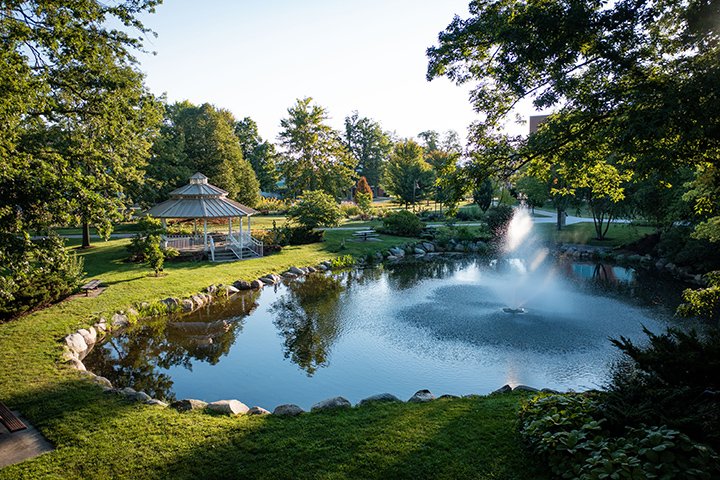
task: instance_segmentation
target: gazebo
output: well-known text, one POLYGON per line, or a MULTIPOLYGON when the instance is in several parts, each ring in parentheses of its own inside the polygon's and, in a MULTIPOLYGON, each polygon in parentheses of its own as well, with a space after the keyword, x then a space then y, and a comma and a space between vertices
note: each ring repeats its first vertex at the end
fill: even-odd
POLYGON ((251 228, 250 217, 258 212, 251 208, 227 198, 228 192, 208 183, 207 177, 199 172, 190 177, 189 184, 170 192, 170 199, 149 209, 146 214, 161 219, 165 227, 167 219, 193 219, 193 235, 178 235, 166 236, 164 240, 166 246, 174 248, 182 252, 204 251, 208 253, 208 258, 212 261, 229 261, 263 256, 263 244, 251 236, 251 228), (208 233, 207 219, 219 219, 228 219, 228 234, 208 233), (203 219, 203 233, 201 237, 197 231, 197 219, 203 219), (239 229, 234 232, 232 218, 239 218, 239 229), (247 218, 247 230, 243 231, 243 218, 247 218))

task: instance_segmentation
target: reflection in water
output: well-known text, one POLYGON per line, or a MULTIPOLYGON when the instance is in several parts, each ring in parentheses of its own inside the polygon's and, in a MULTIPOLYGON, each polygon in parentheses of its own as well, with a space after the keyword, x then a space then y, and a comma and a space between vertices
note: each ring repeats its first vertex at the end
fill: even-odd
POLYGON ((129 386, 159 399, 174 400, 173 381, 164 371, 176 366, 191 370, 193 360, 217 364, 222 356, 226 355, 242 330, 244 318, 257 306, 258 291, 250 291, 240 294, 232 301, 200 309, 191 315, 164 317, 147 320, 130 327, 120 336, 111 338, 100 347, 92 350, 84 361, 91 370, 108 378, 116 388, 129 386))
MULTIPOLYGON (((290 282, 286 293, 272 305, 271 311, 276 317, 273 323, 284 338, 284 355, 306 372, 308 376, 312 376, 318 368, 327 365, 330 349, 340 331, 340 319, 338 314, 340 293, 345 289, 341 281, 342 277, 325 276, 324 274, 308 275, 303 281, 290 282)), ((345 277, 348 282, 352 281, 350 273, 345 277)), ((363 277, 355 273, 355 277, 363 277)))

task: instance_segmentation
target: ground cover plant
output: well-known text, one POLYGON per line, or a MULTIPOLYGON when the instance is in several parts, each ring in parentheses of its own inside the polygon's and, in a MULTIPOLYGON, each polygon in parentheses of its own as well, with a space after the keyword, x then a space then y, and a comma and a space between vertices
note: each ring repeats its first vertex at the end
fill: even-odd
MULTIPOLYGON (((514 426, 520 393, 476 399, 441 400, 430 404, 381 405, 344 412, 302 416, 296 419, 262 418, 230 418, 188 414, 133 403, 105 393, 59 362, 62 336, 90 323, 98 314, 124 308, 136 302, 186 295, 213 283, 254 278, 269 271, 281 271, 292 265, 313 264, 336 255, 330 250, 339 246, 352 232, 331 231, 325 243, 286 248, 271 257, 224 264, 182 262, 167 264, 164 278, 149 277, 144 267, 124 262, 128 239, 112 240, 82 252, 89 277, 101 278, 108 288, 96 298, 80 296, 0 326, 0 399, 20 411, 58 448, 52 453, 0 470, 0 479, 43 478, 384 478, 418 478, 431 475, 437 478, 545 478, 523 455, 514 426)), ((364 255, 378 248, 377 242, 346 242, 350 254, 364 255)), ((405 243, 408 239, 381 236, 382 246, 405 243)))

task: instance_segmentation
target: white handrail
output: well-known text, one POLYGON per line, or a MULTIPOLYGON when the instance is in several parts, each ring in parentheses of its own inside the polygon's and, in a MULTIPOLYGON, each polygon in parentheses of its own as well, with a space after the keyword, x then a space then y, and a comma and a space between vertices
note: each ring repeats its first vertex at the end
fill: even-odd
POLYGON ((210 236, 209 238, 210 254, 212 263, 213 262, 215 261, 215 245, 214 240, 212 236, 210 236))

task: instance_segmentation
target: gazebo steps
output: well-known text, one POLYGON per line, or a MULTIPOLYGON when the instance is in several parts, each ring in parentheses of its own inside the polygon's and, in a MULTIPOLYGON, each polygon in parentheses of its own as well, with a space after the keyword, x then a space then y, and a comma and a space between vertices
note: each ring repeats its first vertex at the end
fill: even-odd
POLYGON ((214 262, 228 262, 235 261, 244 260, 252 258, 257 258, 260 256, 252 250, 245 248, 242 252, 242 258, 239 258, 233 251, 229 250, 217 250, 214 255, 214 262))

